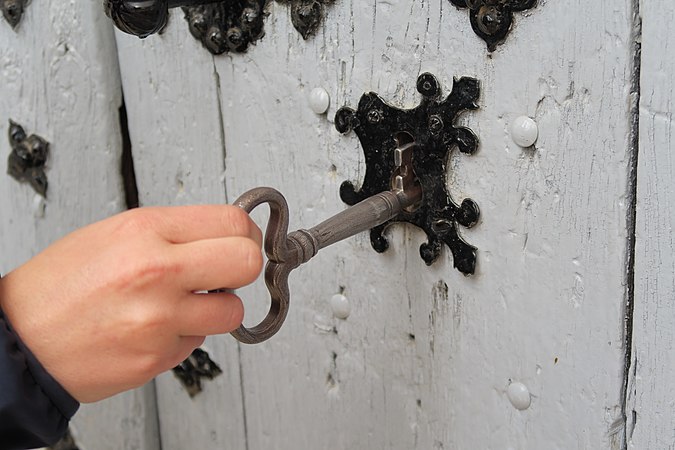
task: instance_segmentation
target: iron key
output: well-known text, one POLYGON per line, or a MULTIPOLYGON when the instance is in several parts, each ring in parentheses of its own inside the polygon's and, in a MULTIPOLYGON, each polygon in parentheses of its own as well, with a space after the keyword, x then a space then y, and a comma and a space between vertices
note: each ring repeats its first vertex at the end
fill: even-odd
POLYGON ((405 209, 413 208, 422 199, 422 191, 412 172, 410 152, 415 145, 411 140, 396 149, 396 170, 392 178, 392 189, 376 194, 322 222, 309 230, 301 229, 288 234, 289 212, 286 200, 280 192, 272 188, 262 187, 252 189, 238 198, 234 204, 250 213, 255 207, 268 202, 270 209, 270 214, 265 235, 264 246, 268 259, 265 271, 265 282, 271 297, 271 305, 267 316, 257 325, 251 328, 241 326, 231 333, 240 342, 250 344, 263 342, 278 332, 286 317, 289 308, 290 294, 288 284, 288 278, 291 271, 308 261, 321 249, 357 234, 382 224, 398 215, 405 209))

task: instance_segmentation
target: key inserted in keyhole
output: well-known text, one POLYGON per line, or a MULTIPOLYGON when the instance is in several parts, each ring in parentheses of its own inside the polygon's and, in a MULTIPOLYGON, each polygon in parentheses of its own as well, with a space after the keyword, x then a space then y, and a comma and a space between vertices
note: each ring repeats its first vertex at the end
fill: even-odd
MULTIPOLYGON (((394 138, 397 144, 394 154, 394 161, 395 169, 391 181, 391 189, 395 191, 402 191, 421 190, 421 186, 414 172, 412 161, 413 151, 417 147, 413 138, 408 132, 397 132, 394 138)), ((419 202, 405 207, 404 210, 408 212, 412 212, 419 207, 419 202)))
POLYGON ((249 212, 262 203, 270 204, 270 215, 265 236, 265 251, 268 257, 268 262, 265 269, 265 281, 271 296, 271 305, 268 313, 261 323, 252 328, 240 327, 231 334, 242 343, 259 343, 271 337, 279 330, 287 315, 290 298, 288 279, 290 272, 313 257, 320 249, 386 222, 399 215, 407 208, 415 208, 422 200, 422 190, 414 175, 411 153, 416 145, 408 133, 403 133, 397 136, 397 155, 396 170, 392 176, 392 189, 376 194, 341 212, 309 230, 303 229, 287 234, 289 216, 287 203, 282 194, 271 188, 256 188, 242 195, 234 204, 249 212))

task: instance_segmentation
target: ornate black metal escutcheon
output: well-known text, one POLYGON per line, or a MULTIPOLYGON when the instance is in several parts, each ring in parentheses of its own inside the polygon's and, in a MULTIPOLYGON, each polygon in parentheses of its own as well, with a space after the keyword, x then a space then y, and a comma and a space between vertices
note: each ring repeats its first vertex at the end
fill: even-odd
POLYGON ((27 0, 0 0, 0 9, 4 17, 11 26, 12 28, 16 28, 20 21, 22 17, 25 5, 27 0))
POLYGON ((173 373, 181 382, 192 398, 202 390, 201 380, 204 378, 211 380, 223 372, 215 362, 211 360, 207 352, 200 348, 196 348, 191 355, 177 366, 172 369, 173 373))
POLYGON ((458 224, 470 228, 478 222, 479 209, 475 202, 467 197, 459 206, 452 199, 446 188, 448 153, 456 147, 463 153, 472 154, 477 150, 478 139, 470 129, 453 125, 457 116, 465 110, 476 109, 480 90, 478 80, 464 77, 454 81, 452 92, 445 99, 440 100, 441 90, 437 80, 431 73, 423 73, 417 78, 417 90, 423 97, 420 105, 412 109, 399 109, 388 104, 376 94, 371 92, 363 95, 356 110, 345 107, 338 110, 335 117, 335 126, 339 132, 346 133, 352 130, 357 134, 365 153, 366 171, 361 189, 357 191, 351 182, 345 181, 340 188, 340 196, 345 203, 352 205, 370 196, 389 189, 395 165, 395 136, 401 132, 409 134, 418 145, 418 150, 412 153, 412 165, 415 175, 422 187, 423 197, 422 205, 412 212, 405 211, 395 218, 371 230, 371 244, 376 251, 383 252, 388 248, 388 242, 383 233, 392 222, 409 222, 423 229, 427 235, 428 241, 420 246, 420 256, 430 266, 440 254, 443 242, 449 247, 452 253, 455 267, 464 274, 474 274, 476 260, 476 248, 463 240, 458 231, 458 224))
POLYGON ((22 126, 10 120, 8 136, 12 150, 9 156, 7 173, 18 181, 27 181, 40 194, 45 197, 48 184, 44 169, 49 150, 49 143, 42 138, 34 134, 27 136, 22 126))
POLYGON ((519 12, 532 8, 536 6, 537 0, 449 0, 456 6, 460 8, 469 8, 469 14, 472 27, 475 33, 487 43, 488 49, 491 52, 495 50, 497 45, 501 43, 509 33, 513 19, 513 12, 519 12))
MULTIPOLYGON (((265 7, 270 0, 148 0, 141 2, 134 0, 105 0, 104 5, 106 13, 120 30, 143 38, 160 31, 168 23, 169 8, 182 7, 192 35, 203 43, 205 48, 215 55, 227 52, 245 52, 249 46, 264 35, 264 20, 266 16, 265 7)), ((324 15, 325 6, 334 2, 334 0, 277 0, 278 3, 290 5, 292 23, 305 39, 315 33, 324 15)))

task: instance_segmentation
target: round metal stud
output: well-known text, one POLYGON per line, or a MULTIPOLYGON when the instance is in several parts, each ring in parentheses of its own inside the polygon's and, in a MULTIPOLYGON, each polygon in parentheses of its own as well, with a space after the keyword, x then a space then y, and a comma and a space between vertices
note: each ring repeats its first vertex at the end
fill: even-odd
POLYGON ((534 120, 526 116, 519 116, 512 123, 510 129, 511 136, 514 142, 519 146, 525 148, 532 146, 536 141, 538 137, 538 125, 534 120))
POLYGON ((523 410, 528 409, 531 403, 531 396, 527 387, 523 383, 519 382, 512 382, 508 387, 507 391, 507 395, 512 405, 517 409, 522 411, 523 410))
POLYGON ((322 114, 326 113, 330 105, 330 97, 327 91, 320 87, 318 87, 313 89, 310 93, 309 98, 309 103, 310 107, 314 113, 318 114, 322 114))
POLYGON ((336 318, 343 319, 347 319, 350 314, 351 310, 351 306, 348 299, 344 295, 340 294, 334 294, 331 299, 330 302, 333 314, 336 318))

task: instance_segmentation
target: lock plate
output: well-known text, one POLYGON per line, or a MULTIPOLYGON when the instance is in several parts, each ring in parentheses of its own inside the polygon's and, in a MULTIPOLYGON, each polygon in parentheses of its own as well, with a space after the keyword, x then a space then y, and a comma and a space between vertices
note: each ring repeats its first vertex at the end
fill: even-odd
POLYGON ((423 73, 417 79, 417 91, 423 95, 420 105, 412 109, 402 109, 389 105, 378 95, 372 92, 363 94, 356 110, 346 107, 339 108, 335 117, 335 127, 343 134, 353 130, 359 138, 365 156, 366 170, 363 182, 358 191, 350 180, 343 182, 340 188, 341 199, 349 205, 353 205, 368 197, 391 188, 390 184, 396 169, 396 137, 403 133, 410 135, 418 145, 412 155, 412 164, 415 176, 422 187, 423 197, 421 205, 412 211, 404 211, 393 219, 372 229, 370 235, 372 247, 379 252, 383 252, 390 246, 383 233, 388 226, 395 222, 406 222, 414 224, 425 231, 428 241, 420 246, 420 256, 430 266, 440 255, 443 242, 451 250, 455 267, 466 275, 474 273, 476 262, 476 247, 465 242, 459 233, 458 226, 473 227, 479 219, 479 208, 473 200, 466 198, 458 205, 451 197, 447 189, 447 166, 448 154, 455 148, 466 154, 474 154, 478 147, 478 139, 470 128, 454 125, 457 116, 466 110, 476 109, 480 91, 479 80, 465 77, 454 80, 453 90, 446 98, 441 100, 441 88, 435 76, 429 73, 423 73))
POLYGON ((475 33, 485 41, 490 52, 494 51, 497 45, 504 41, 510 31, 513 20, 513 13, 527 10, 536 6, 537 0, 450 0, 450 2, 459 8, 469 8, 469 15, 471 24, 475 33))

